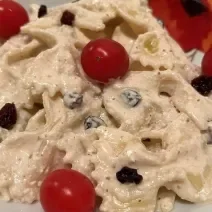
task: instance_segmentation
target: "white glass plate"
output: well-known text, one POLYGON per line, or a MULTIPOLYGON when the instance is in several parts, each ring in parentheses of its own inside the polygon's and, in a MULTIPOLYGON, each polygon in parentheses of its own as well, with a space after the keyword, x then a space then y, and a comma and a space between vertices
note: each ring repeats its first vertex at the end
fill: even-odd
MULTIPOLYGON (((0 212, 43 212, 43 211, 39 203, 38 203, 31 205, 25 205, 14 203, 8 203, 1 201, 0 202, 0 212)), ((212 204, 210 205, 205 205, 207 204, 201 205, 197 205, 179 201, 177 201, 175 205, 175 208, 173 212, 211 212, 212 210, 212 204)), ((71 0, 17 0, 27 9, 29 8, 29 4, 33 3, 44 4, 48 6, 55 6, 59 4, 68 3, 66 2, 71 2, 71 0)), ((201 63, 203 53, 197 52, 196 53, 193 57, 193 62, 198 65, 201 63)))

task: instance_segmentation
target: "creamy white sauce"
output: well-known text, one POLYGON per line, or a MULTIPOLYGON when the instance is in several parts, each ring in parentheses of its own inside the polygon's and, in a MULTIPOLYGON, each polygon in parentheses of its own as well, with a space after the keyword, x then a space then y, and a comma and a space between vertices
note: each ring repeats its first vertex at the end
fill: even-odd
POLYGON ((180 198, 193 202, 203 202, 212 200, 211 169, 211 148, 207 143, 212 138, 207 128, 211 128, 212 112, 212 102, 209 98, 201 96, 189 84, 191 80, 199 74, 198 68, 191 64, 181 49, 161 27, 157 20, 152 17, 151 12, 147 7, 147 1, 133 0, 128 1, 120 0, 82 0, 76 3, 72 3, 49 9, 47 15, 41 19, 37 18, 38 5, 33 5, 30 23, 22 27, 21 33, 4 43, 0 48, 0 107, 9 102, 14 102, 18 112, 18 118, 17 123, 11 131, 0 129, 0 197, 5 200, 11 200, 30 203, 39 199, 39 187, 44 177, 51 171, 60 167, 71 167, 87 175, 96 184, 96 192, 103 200, 99 211, 111 212, 115 211, 144 212, 168 212, 172 210, 176 193, 180 198), (130 57, 130 71, 123 79, 117 80, 101 89, 95 84, 89 81, 84 74, 80 62, 80 55, 82 49, 89 41, 100 37, 108 37, 120 42, 126 49, 130 57), (116 178, 116 173, 125 165, 135 169, 143 176, 143 180, 139 185, 131 184, 121 184, 116 178), (83 95, 83 100, 79 106, 71 109, 67 107, 67 100, 64 95, 75 92, 83 95), (98 128, 85 130, 84 121, 89 115, 102 119, 105 125, 98 128), (68 10, 76 15, 73 27, 61 25, 60 19, 64 10, 68 10), (120 94, 127 89, 131 89, 141 96, 140 101, 129 104, 120 94))

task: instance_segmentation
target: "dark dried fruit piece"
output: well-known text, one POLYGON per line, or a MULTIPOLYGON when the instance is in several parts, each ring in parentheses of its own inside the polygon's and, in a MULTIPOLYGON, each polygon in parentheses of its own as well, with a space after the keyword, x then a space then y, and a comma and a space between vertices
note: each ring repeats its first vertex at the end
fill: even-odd
POLYGON ((209 77, 207 76, 202 75, 192 80, 191 85, 201 94, 205 96, 209 95, 210 91, 211 93, 212 87, 212 77, 209 77))
POLYGON ((97 128, 101 126, 106 126, 105 122, 101 119, 95 116, 90 116, 86 118, 84 122, 84 126, 85 130, 92 128, 97 128))
POLYGON ((182 5, 186 12, 190 17, 192 17, 200 15, 205 12, 207 12, 207 7, 203 4, 202 0, 181 0, 182 5))
POLYGON ((136 91, 131 89, 127 89, 125 90, 121 93, 121 97, 125 104, 126 104, 131 107, 135 107, 136 106, 140 103, 142 98, 141 99, 141 95, 136 91))
POLYGON ((75 92, 67 92, 64 96, 64 102, 65 106, 71 109, 74 109, 81 106, 83 101, 83 95, 79 93, 75 92))
POLYGON ((45 5, 41 5, 38 12, 38 18, 40 18, 46 15, 47 13, 47 6, 45 5))
POLYGON ((9 130, 15 123, 16 125, 17 117, 17 113, 16 108, 14 103, 7 103, 1 108, 0 113, 0 127, 4 128, 9 130))
POLYGON ((65 10, 62 15, 61 20, 61 24, 72 26, 75 19, 75 15, 74 14, 67 10, 65 10))
POLYGON ((133 183, 138 184, 142 182, 143 178, 142 176, 137 173, 137 169, 135 169, 127 167, 123 167, 120 171, 116 173, 116 176, 117 180, 123 184, 126 183, 133 183))

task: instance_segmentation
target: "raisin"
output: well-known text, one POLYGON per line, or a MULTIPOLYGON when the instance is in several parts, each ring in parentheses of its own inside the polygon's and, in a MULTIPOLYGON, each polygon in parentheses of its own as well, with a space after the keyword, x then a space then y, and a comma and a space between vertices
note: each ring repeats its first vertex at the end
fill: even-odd
POLYGON ((92 128, 97 128, 101 126, 106 126, 105 122, 101 119, 97 117, 93 116, 90 116, 86 118, 84 124, 85 131, 86 130, 92 128))
POLYGON ((119 182, 123 184, 126 183, 133 183, 138 184, 142 182, 143 178, 142 176, 137 173, 137 169, 135 169, 127 167, 123 167, 121 170, 116 173, 116 177, 119 182))
POLYGON ((83 95, 79 93, 75 92, 69 92, 65 94, 63 99, 64 101, 65 106, 66 106, 71 109, 74 109, 81 106, 83 101, 83 95))
POLYGON ((45 5, 41 5, 38 12, 38 18, 40 18, 46 15, 47 13, 47 6, 45 5))
POLYGON ((126 104, 131 107, 135 107, 136 106, 140 103, 141 99, 141 95, 136 91, 131 89, 128 89, 126 90, 121 93, 121 97, 125 104, 126 104))
POLYGON ((212 77, 209 77, 207 76, 202 75, 192 80, 191 85, 201 94, 205 96, 209 95, 210 91, 211 93, 212 87, 212 77))
POLYGON ((202 0, 181 0, 182 5, 187 14, 191 17, 197 16, 202 14, 203 13, 208 11, 206 6, 202 3, 202 0))
POLYGON ((69 11, 67 10, 63 12, 61 19, 61 24, 72 26, 75 19, 75 15, 69 11))
POLYGON ((17 117, 17 113, 16 108, 14 103, 7 103, 1 108, 0 113, 0 127, 4 128, 9 130, 15 123, 16 125, 17 117))

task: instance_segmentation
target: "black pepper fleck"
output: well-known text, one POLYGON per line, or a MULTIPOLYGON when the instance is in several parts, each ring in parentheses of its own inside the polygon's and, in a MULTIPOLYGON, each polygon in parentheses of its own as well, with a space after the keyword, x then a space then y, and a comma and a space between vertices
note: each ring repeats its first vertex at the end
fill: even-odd
POLYGON ((65 10, 62 15, 61 20, 61 24, 72 26, 73 26, 73 23, 75 19, 75 15, 69 11, 67 10, 65 10))
POLYGON ((127 167, 123 167, 121 170, 116 173, 116 177, 119 182, 123 184, 126 183, 133 183, 138 184, 142 182, 143 178, 142 176, 137 173, 137 169, 135 169, 127 167))
POLYGON ((47 13, 47 6, 45 5, 41 5, 38 11, 38 18, 40 18, 46 15, 47 13))

